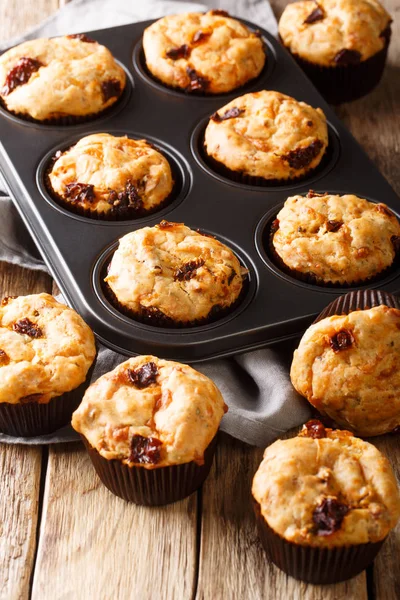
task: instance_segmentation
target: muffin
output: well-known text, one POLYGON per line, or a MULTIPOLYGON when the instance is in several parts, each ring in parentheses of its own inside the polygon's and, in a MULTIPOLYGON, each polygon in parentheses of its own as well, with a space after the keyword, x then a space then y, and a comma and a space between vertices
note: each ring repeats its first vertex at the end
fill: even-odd
POLYGON ((211 158, 216 169, 236 180, 259 184, 278 182, 284 183, 307 176, 320 164, 328 145, 328 132, 326 118, 322 110, 314 108, 289 96, 273 91, 264 90, 241 96, 227 104, 212 115, 205 131, 205 149, 207 158, 211 158))
POLYGON ((272 249, 285 269, 298 278, 321 284, 349 285, 367 281, 382 273, 392 265, 398 251, 400 236, 400 223, 384 203, 376 204, 353 195, 319 194, 310 190, 306 196, 297 195, 288 198, 272 225, 272 249))
POLYGON ((266 60, 263 44, 258 33, 251 32, 245 25, 232 18, 225 11, 213 10, 206 13, 190 13, 167 16, 157 21, 145 30, 143 36, 143 46, 147 68, 153 76, 169 87, 176 88, 191 93, 219 94, 229 92, 242 86, 259 75, 263 68, 266 60))
POLYGON ((53 121, 64 123, 72 123, 98 115, 116 102, 121 95, 126 85, 125 72, 116 62, 108 49, 83 35, 79 34, 48 39, 39 39, 27 41, 7 51, 0 56, 0 100, 7 110, 22 117, 41 122, 53 121))
POLYGON ((79 140, 75 145, 63 152, 57 152, 47 175, 47 187, 56 201, 69 210, 92 218, 103 219, 123 219, 139 217, 154 211, 164 205, 171 194, 174 184, 171 168, 167 159, 147 141, 131 139, 126 136, 117 137, 104 133, 100 133, 87 136, 79 140))
POLYGON ((350 432, 325 428, 320 421, 314 420, 308 422, 297 437, 276 441, 265 450, 264 457, 254 477, 252 489, 259 532, 262 543, 271 560, 280 568, 297 579, 319 584, 339 582, 357 575, 373 560, 390 531, 395 527, 400 515, 400 496, 395 477, 388 461, 374 446, 353 436, 350 432))
POLYGON ((25 296, 4 298, 0 306, 0 432, 16 436, 32 436, 50 433, 69 422, 73 412, 81 400, 85 389, 88 372, 95 358, 96 352, 94 337, 92 331, 75 311, 58 302, 50 294, 43 293, 25 296))
POLYGON ((384 69, 391 33, 391 17, 377 0, 321 0, 317 2, 306 0, 287 5, 279 21, 279 33, 284 46, 288 49, 314 84, 329 102, 338 103, 353 100, 366 94, 376 86, 381 78, 384 69))
POLYGON ((152 505, 165 504, 179 500, 189 495, 199 487, 207 476, 211 467, 215 446, 215 438, 223 415, 227 408, 217 387, 209 378, 186 365, 149 356, 137 356, 122 363, 112 371, 105 374, 89 387, 79 407, 74 413, 72 419, 72 427, 81 434, 95 468, 103 483, 116 495, 139 504, 152 505))
POLYGON ((355 292, 343 296, 327 307, 317 321, 307 329, 294 353, 290 374, 293 386, 303 396, 322 414, 328 416, 341 426, 348 428, 363 437, 380 435, 396 429, 400 424, 400 301, 389 294, 368 290, 363 293, 355 292))
POLYGON ((154 325, 187 326, 206 322, 221 316, 236 304, 243 288, 243 279, 246 273, 233 252, 226 246, 211 236, 192 230, 181 223, 162 222, 154 227, 146 227, 127 234, 120 239, 118 248, 113 255, 105 281, 111 296, 112 301, 118 309, 137 319, 142 320, 154 325))

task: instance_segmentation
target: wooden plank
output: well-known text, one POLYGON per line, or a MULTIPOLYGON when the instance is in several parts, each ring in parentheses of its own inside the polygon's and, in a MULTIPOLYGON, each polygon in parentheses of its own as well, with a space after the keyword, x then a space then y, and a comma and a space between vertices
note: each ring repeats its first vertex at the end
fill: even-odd
POLYGON ((1 0, 0 5, 0 41, 8 39, 23 33, 39 23, 49 15, 56 11, 59 6, 58 0, 38 0, 21 2, 21 0, 1 0))
POLYGON ((36 543, 36 531, 38 515, 38 505, 41 464, 41 449, 37 447, 29 447, 0 444, 0 477, 1 483, 0 506, 0 595, 1 599, 15 599, 22 600, 29 597, 29 581, 33 565, 36 543))
POLYGON ((223 434, 217 452, 216 462, 208 479, 203 487, 200 562, 197 600, 207 600, 211 598, 251 600, 276 600, 282 598, 309 600, 334 600, 354 598, 358 600, 368 600, 365 572, 348 582, 326 586, 315 586, 299 582, 286 575, 268 561, 258 539, 251 498, 251 482, 261 460, 263 451, 246 445, 223 434))
POLYGON ((89 457, 81 444, 53 446, 50 451, 46 481, 40 539, 32 593, 33 600, 53 600, 57 598, 117 598, 121 600, 153 600, 158 597, 167 600, 185 599, 193 597, 196 575, 197 495, 175 504, 158 508, 146 508, 127 503, 111 494, 101 483, 91 465, 89 457))
MULTIPOLYGON (((395 529, 389 536, 377 558, 374 563, 372 585, 374 590, 376 600, 398 600, 400 597, 400 581, 399 568, 400 546, 400 522, 395 529)), ((397 480, 400 486, 400 468, 399 435, 388 435, 375 438, 371 438, 369 441, 377 446, 389 459, 396 474, 397 480)))

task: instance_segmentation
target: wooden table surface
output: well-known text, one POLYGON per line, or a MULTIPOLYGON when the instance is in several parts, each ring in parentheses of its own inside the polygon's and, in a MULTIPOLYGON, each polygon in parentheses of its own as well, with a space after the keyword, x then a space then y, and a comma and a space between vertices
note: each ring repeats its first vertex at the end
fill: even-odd
MULTIPOLYGON (((213 469, 202 490, 183 501, 163 508, 146 508, 128 504, 109 493, 98 479, 82 446, 78 443, 44 447, 0 445, 0 598, 10 600, 33 598, 37 600, 110 600, 182 600, 191 599, 262 600, 299 599, 312 600, 364 599, 395 600, 400 598, 400 525, 390 536, 374 565, 354 579, 344 583, 323 587, 297 582, 268 563, 258 541, 250 501, 251 479, 262 457, 262 451, 222 435, 213 469)), ((385 75, 378 89, 364 99, 338 108, 337 112, 395 189, 400 193, 400 181, 398 164, 400 120, 400 0, 385 0, 385 5, 394 18, 394 31, 385 75)), ((38 0, 27 2, 19 0, 0 0, 0 39, 5 40, 24 31, 56 10, 65 0, 38 0)), ((50 276, 0 263, 0 296, 52 291, 54 287, 50 276)), ((399 437, 383 436, 373 442, 386 453, 400 477, 399 437)), ((273 0, 272 5, 278 18, 286 0, 273 0)), ((229 7, 229 0, 215 3, 220 7, 229 7)))

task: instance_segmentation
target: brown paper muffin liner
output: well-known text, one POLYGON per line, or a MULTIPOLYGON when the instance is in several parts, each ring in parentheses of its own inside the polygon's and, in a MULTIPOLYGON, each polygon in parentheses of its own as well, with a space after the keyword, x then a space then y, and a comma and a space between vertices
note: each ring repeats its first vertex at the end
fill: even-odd
POLYGON ((17 436, 30 437, 49 434, 70 423, 72 414, 80 404, 84 394, 90 383, 94 368, 96 359, 95 358, 87 374, 85 381, 73 390, 53 398, 47 403, 32 402, 15 404, 5 402, 0 404, 0 432, 12 436, 17 436))
POLYGON ((329 304, 314 321, 315 324, 325 318, 336 315, 346 315, 354 311, 361 310, 367 310, 376 306, 385 305, 391 308, 400 309, 400 297, 381 290, 356 290, 348 293, 338 298, 329 304))
POLYGON ((291 185, 299 183, 310 177, 318 170, 324 167, 329 160, 329 144, 317 166, 309 170, 301 176, 284 179, 268 179, 261 177, 251 176, 239 171, 233 171, 217 160, 208 154, 203 139, 201 148, 200 149, 203 160, 213 171, 222 176, 233 181, 241 184, 262 187, 291 185))
POLYGON ((276 231, 273 226, 273 220, 269 227, 268 238, 268 253, 274 263, 281 271, 298 280, 309 284, 327 288, 344 289, 353 287, 370 285, 384 279, 392 274, 399 267, 400 250, 396 251, 392 264, 376 274, 367 278, 353 280, 346 282, 336 282, 322 279, 311 273, 305 273, 288 267, 276 250, 273 243, 273 238, 276 231))
POLYGON ((193 461, 188 463, 151 469, 139 466, 130 467, 117 460, 108 460, 102 457, 89 443, 85 437, 81 436, 96 471, 103 484, 114 494, 129 502, 133 502, 140 505, 151 506, 163 505, 178 501, 188 496, 200 487, 208 475, 211 468, 216 447, 217 436, 215 436, 205 451, 204 456, 204 464, 200 466, 193 461))
POLYGON ((298 55, 291 53, 293 57, 305 73, 327 101, 332 104, 338 104, 355 100, 369 93, 379 82, 383 73, 386 61, 391 32, 389 26, 385 47, 380 51, 368 59, 356 65, 325 67, 320 66, 303 59, 298 55))
POLYGON ((244 279, 242 289, 236 301, 227 307, 222 307, 218 305, 214 305, 207 316, 201 319, 189 321, 176 321, 166 315, 161 311, 156 308, 143 308, 140 313, 131 310, 119 302, 116 296, 110 287, 106 282, 102 281, 102 288, 107 299, 110 303, 115 308, 121 313, 130 318, 145 324, 157 327, 165 327, 178 329, 180 328, 197 327, 209 324, 217 321, 228 315, 236 309, 242 302, 248 290, 248 280, 244 279))
POLYGON ((10 110, 2 98, 0 98, 0 106, 8 113, 20 119, 31 123, 54 126, 62 126, 60 127, 83 124, 108 115, 119 103, 126 92, 128 83, 124 89, 114 103, 106 108, 96 113, 91 113, 87 115, 81 116, 67 115, 62 117, 43 119, 42 120, 36 119, 24 113, 15 112, 10 110))
POLYGON ((286 540, 277 534, 267 523, 261 513, 260 505, 253 500, 259 536, 264 549, 271 561, 287 574, 299 580, 315 584, 330 584, 340 582, 351 578, 359 574, 374 560, 385 540, 379 542, 331 548, 322 548, 306 546, 302 546, 286 540))

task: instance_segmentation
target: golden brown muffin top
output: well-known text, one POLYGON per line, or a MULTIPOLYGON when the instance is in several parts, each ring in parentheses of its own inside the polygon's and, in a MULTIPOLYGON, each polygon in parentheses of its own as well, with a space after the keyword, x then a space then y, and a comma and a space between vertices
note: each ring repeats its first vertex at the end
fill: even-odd
POLYGON ((275 91, 262 91, 246 94, 231 101, 212 115, 205 132, 205 145, 207 154, 233 171, 256 177, 262 177, 266 179, 288 179, 304 175, 319 164, 328 144, 328 133, 325 115, 321 109, 315 109, 303 102, 299 102, 293 98, 275 91))
POLYGON ((153 75, 169 86, 179 88, 189 92, 197 91, 212 94, 228 92, 237 88, 259 75, 265 63, 265 55, 262 40, 254 33, 250 32, 247 27, 223 11, 214 10, 206 13, 189 13, 167 16, 155 22, 143 32, 143 45, 147 66, 153 75))
POLYGON ((309 274, 324 282, 349 283, 365 280, 378 274, 393 263, 400 238, 400 222, 384 203, 376 204, 353 195, 318 194, 310 190, 307 196, 296 195, 287 199, 274 224, 274 228, 279 227, 273 236, 273 247, 282 260, 289 268, 304 274, 309 274))
POLYGON ((82 401, 72 418, 72 425, 106 460, 117 459, 126 464, 145 467, 149 469, 185 463, 193 461, 203 465, 205 451, 216 434, 223 415, 227 408, 217 387, 209 378, 186 365, 149 356, 131 358, 101 377, 88 388, 82 401))
POLYGON ((121 212, 128 208, 141 212, 153 209, 167 198, 173 189, 173 180, 170 166, 166 158, 147 141, 131 139, 126 136, 118 137, 104 133, 99 133, 84 137, 66 151, 58 154, 49 174, 49 181, 54 192, 68 202, 77 203, 82 207, 98 213, 121 212))
POLYGON ((383 49, 389 40, 390 34, 388 28, 391 22, 391 17, 377 0, 321 0, 317 2, 308 0, 287 4, 279 23, 279 33, 285 46, 294 54, 312 63, 327 67, 346 66, 364 61, 383 49))
POLYGON ((306 330, 294 355, 290 374, 292 382, 297 391, 309 400, 320 412, 328 415, 340 425, 351 429, 356 433, 363 436, 379 435, 391 431, 400 425, 400 310, 382 305, 370 309, 354 311, 347 315, 330 316, 319 321, 306 330))
POLYGON ((115 61, 111 53, 107 48, 79 34, 48 39, 39 39, 27 41, 5 52, 0 58, 0 96, 7 109, 15 113, 23 114, 40 121, 68 116, 85 116, 98 113, 115 103, 125 87, 126 81, 125 72, 115 61))
POLYGON ((355 437, 348 431, 325 429, 319 421, 312 421, 305 425, 299 436, 285 440, 278 440, 265 450, 264 457, 254 477, 252 489, 253 496, 260 506, 262 516, 273 530, 287 541, 306 546, 329 548, 382 541, 395 526, 400 516, 400 497, 395 477, 387 458, 372 445, 355 437))
POLYGON ((0 306, 0 402, 7 402, 13 404, 34 402, 47 403, 54 397, 59 396, 76 388, 85 380, 88 371, 95 358, 96 351, 93 333, 80 316, 73 310, 58 302, 50 294, 43 293, 30 295, 4 298, 0 306))
POLYGON ((143 228, 125 235, 120 239, 118 248, 113 256, 106 280, 120 304, 139 315, 143 310, 150 311, 155 310, 175 322, 191 322, 208 317, 212 309, 229 307, 238 297, 242 289, 242 280, 243 270, 234 253, 226 246, 215 238, 190 229, 181 223, 170 223, 163 220, 159 225, 143 228))

